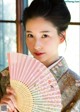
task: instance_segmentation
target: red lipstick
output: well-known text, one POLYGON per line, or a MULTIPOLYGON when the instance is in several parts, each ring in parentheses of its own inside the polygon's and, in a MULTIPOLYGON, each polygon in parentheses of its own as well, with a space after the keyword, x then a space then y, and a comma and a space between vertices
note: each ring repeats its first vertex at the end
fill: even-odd
POLYGON ((33 53, 38 56, 40 56, 44 54, 45 53, 38 52, 33 53))

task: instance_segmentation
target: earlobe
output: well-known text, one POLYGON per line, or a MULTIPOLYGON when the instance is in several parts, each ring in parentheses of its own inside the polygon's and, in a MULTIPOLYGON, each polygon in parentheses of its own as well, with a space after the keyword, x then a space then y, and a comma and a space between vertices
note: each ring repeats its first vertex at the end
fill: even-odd
POLYGON ((60 37, 60 43, 63 43, 65 39, 64 37, 60 37))
POLYGON ((60 43, 63 43, 65 41, 66 35, 66 31, 62 32, 61 31, 60 38, 60 43))

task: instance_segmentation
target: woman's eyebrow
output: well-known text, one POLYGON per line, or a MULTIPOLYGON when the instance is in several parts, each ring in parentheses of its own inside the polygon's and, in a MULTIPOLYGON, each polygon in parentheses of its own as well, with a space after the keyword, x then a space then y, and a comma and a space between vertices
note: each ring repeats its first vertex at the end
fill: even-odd
POLYGON ((39 31, 42 33, 46 33, 51 32, 46 30, 44 31, 39 31))
MULTIPOLYGON (((51 32, 46 30, 44 31, 40 31, 40 33, 47 33, 51 32)), ((26 33, 32 33, 32 31, 27 30, 26 33)))
POLYGON ((27 31, 29 30, 25 31, 28 33, 32 33, 32 31, 27 31))

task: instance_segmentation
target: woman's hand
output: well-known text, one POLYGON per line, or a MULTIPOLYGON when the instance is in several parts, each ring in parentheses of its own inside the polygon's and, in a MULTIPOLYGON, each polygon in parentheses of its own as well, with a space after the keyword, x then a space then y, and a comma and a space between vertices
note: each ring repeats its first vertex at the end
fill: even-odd
POLYGON ((17 104, 15 96, 16 96, 15 93, 15 91, 10 87, 9 86, 6 90, 6 95, 4 95, 0 102, 1 106, 2 104, 6 104, 8 108, 8 112, 18 112, 17 109, 17 104))

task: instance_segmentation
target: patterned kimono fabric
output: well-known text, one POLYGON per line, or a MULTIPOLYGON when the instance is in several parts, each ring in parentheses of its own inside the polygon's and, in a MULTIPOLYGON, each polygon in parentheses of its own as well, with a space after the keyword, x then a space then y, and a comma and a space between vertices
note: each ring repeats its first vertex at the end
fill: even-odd
POLYGON ((50 70, 56 79, 58 83, 61 93, 62 99, 62 103, 63 107, 61 112, 80 112, 80 76, 79 76, 68 68, 68 66, 64 58, 62 57, 60 57, 60 59, 50 66, 49 67, 50 70))
MULTIPOLYGON (((64 58, 62 57, 60 57, 59 60, 54 63, 47 68, 49 68, 51 72, 54 76, 57 81, 61 92, 62 102, 63 107, 61 112, 80 112, 80 77, 75 73, 69 69, 67 64, 64 58)), ((9 72, 8 68, 7 68, 1 72, 0 75, 0 98, 2 98, 2 97, 6 92, 6 87, 10 85, 10 81, 9 72)))

